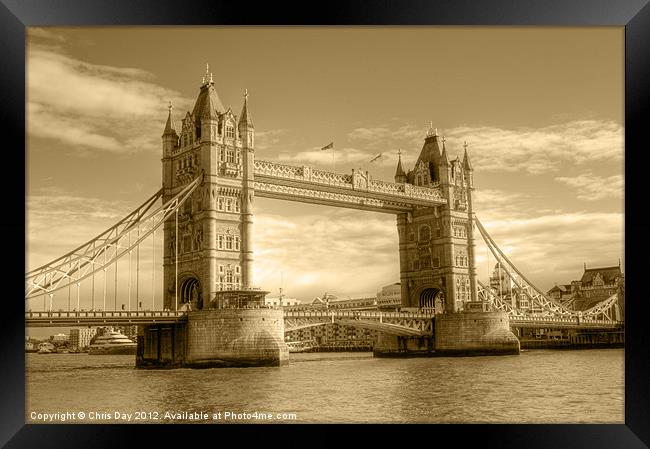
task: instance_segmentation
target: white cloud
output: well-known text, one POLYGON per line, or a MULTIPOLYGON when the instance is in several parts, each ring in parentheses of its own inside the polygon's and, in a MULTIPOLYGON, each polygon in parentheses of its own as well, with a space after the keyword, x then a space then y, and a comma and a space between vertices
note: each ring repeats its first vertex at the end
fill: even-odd
POLYGON ((326 291, 342 296, 366 293, 373 296, 382 286, 399 280, 398 241, 394 216, 343 209, 329 208, 317 213, 310 212, 295 216, 284 216, 276 212, 256 214, 255 233, 255 255, 256 283, 261 287, 276 294, 282 274, 285 294, 308 300, 326 291))
POLYGON ((524 171, 534 175, 559 170, 565 163, 580 164, 597 161, 602 162, 620 162, 623 156, 623 127, 613 121, 591 120, 577 120, 566 123, 537 128, 524 128, 506 129, 495 127, 478 127, 464 126, 451 129, 447 136, 449 147, 462 148, 463 141, 468 141, 470 156, 475 169, 486 171, 524 171))
POLYGON ((374 155, 355 148, 348 147, 323 150, 317 146, 312 148, 294 153, 281 152, 275 159, 282 162, 297 164, 313 164, 325 167, 331 171, 333 164, 354 164, 367 163, 374 155), (331 154, 334 150, 334 156, 331 154))
POLYGON ((271 149, 277 146, 281 143, 281 137, 286 135, 289 130, 285 129, 272 129, 274 130, 262 131, 255 131, 255 148, 258 150, 266 150, 271 149))
POLYGON ((624 190, 623 179, 623 175, 615 175, 607 177, 600 177, 593 175, 590 171, 575 177, 556 177, 555 180, 559 182, 575 188, 578 190, 577 198, 582 200, 593 201, 611 197, 621 197, 624 190))
MULTIPOLYGON (((574 120, 566 123, 537 128, 504 128, 489 126, 474 126, 466 125, 439 131, 447 140, 446 145, 451 158, 462 154, 463 142, 468 141, 471 160, 476 170, 489 171, 505 171, 509 172, 522 171, 532 174, 538 174, 559 170, 565 163, 582 164, 595 161, 604 162, 621 162, 623 155, 623 127, 612 121, 590 120, 574 120)), ((399 148, 406 149, 405 162, 413 162, 418 155, 426 133, 422 128, 409 124, 385 125, 356 128, 348 134, 349 138, 358 142, 362 148, 399 148)))
POLYGON ((154 84, 152 74, 141 69, 91 64, 68 56, 55 49, 36 45, 29 45, 27 70, 28 92, 28 135, 58 140, 80 150, 93 149, 118 153, 149 151, 160 151, 160 138, 167 114, 166 105, 171 98, 182 110, 189 107, 190 100, 182 97, 176 92, 154 84))

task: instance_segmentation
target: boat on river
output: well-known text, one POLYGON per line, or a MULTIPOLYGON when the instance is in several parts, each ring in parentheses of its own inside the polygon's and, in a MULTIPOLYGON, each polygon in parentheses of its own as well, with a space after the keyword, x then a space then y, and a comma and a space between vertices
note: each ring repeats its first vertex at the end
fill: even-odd
POLYGON ((107 329, 103 334, 95 337, 89 346, 88 353, 90 355, 132 355, 136 353, 137 344, 121 333, 112 329, 107 329))
POLYGON ((286 342, 290 353, 309 352, 318 346, 314 340, 305 340, 303 341, 292 341, 286 342))

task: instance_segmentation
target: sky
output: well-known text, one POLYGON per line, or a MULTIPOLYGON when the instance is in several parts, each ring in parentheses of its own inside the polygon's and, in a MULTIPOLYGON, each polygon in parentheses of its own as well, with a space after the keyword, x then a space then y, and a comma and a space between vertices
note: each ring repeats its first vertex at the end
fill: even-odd
MULTIPOLYGON (((476 214, 498 245, 527 277, 543 290, 581 277, 584 263, 589 267, 624 265, 623 205, 624 121, 624 28, 618 27, 547 28, 533 27, 161 27, 31 28, 27 35, 27 270, 36 268, 94 237, 154 194, 161 186, 161 136, 172 99, 176 123, 193 105, 208 63, 221 101, 239 115, 245 88, 256 132, 255 158, 350 173, 353 168, 368 170, 373 178, 393 181, 399 148, 406 170, 413 167, 431 122, 445 138, 451 157, 462 156, 462 143, 466 140, 474 171, 476 214), (319 150, 332 141, 335 150, 319 150), (382 159, 369 162, 381 152, 382 159)), ((374 296, 381 287, 399 281, 396 222, 394 215, 255 198, 255 284, 275 296, 281 286, 287 296, 309 301, 326 292, 342 297, 374 296)), ((486 280, 496 261, 477 240, 478 279, 486 280)), ((148 280, 153 266, 160 274, 162 259, 154 263, 143 254, 142 273, 148 280)), ((143 293, 156 285, 155 279, 142 285, 143 293)))

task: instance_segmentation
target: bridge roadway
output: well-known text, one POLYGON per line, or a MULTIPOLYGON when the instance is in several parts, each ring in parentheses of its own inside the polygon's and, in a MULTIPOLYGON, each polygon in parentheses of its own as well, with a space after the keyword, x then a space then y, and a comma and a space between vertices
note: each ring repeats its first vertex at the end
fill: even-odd
MULTIPOLYGON (((370 311, 333 310, 327 311, 320 310, 316 311, 285 311, 285 332, 332 323, 366 328, 406 336, 423 336, 432 334, 434 313, 428 312, 392 312, 370 311)), ((173 323, 186 318, 186 311, 29 311, 25 313, 25 322, 27 327, 60 327, 122 325, 165 323, 173 323)), ((624 324, 620 321, 592 320, 584 318, 532 316, 528 317, 510 317, 510 326, 521 328, 562 328, 585 329, 613 329, 622 328, 624 324)))

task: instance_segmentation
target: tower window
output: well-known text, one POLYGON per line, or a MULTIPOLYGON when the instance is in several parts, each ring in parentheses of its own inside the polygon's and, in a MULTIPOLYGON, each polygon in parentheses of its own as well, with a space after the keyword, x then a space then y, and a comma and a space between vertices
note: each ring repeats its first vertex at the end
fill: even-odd
POLYGON ((233 248, 233 238, 231 235, 227 235, 226 238, 226 249, 228 250, 232 250, 233 248))
POLYGON ((228 148, 226 151, 226 156, 227 154, 226 161, 231 163, 235 162, 235 158, 234 151, 232 148, 228 148))
POLYGON ((226 130, 225 134, 227 138, 233 138, 235 137, 234 128, 232 125, 228 124, 227 126, 226 124, 226 130))
POLYGON ((430 229, 429 227, 425 225, 420 228, 419 236, 419 240, 425 242, 430 240, 430 229))

